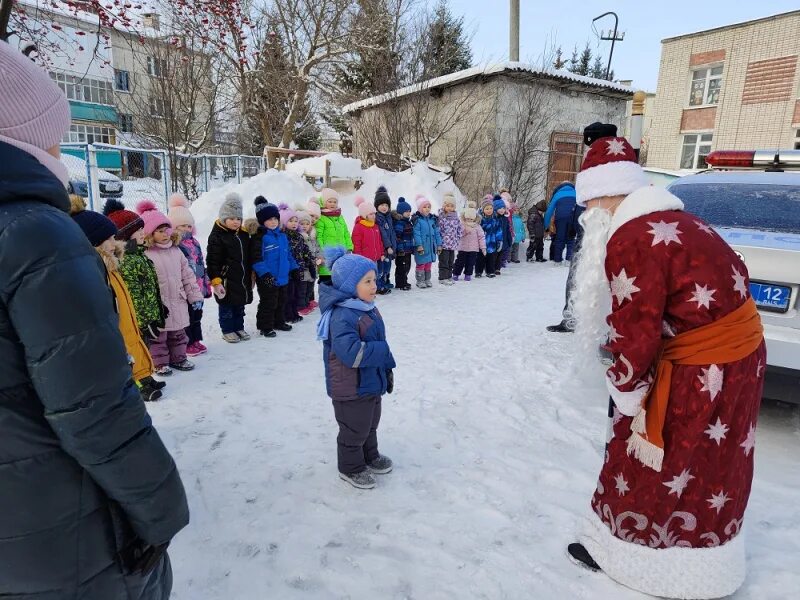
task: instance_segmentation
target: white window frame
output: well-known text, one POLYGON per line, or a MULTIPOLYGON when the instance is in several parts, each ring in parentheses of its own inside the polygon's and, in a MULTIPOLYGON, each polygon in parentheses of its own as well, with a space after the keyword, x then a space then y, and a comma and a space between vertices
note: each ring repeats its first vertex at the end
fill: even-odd
POLYGON ((151 117, 158 118, 164 118, 165 114, 165 103, 163 98, 155 97, 149 97, 149 112, 151 117), (160 106, 160 111, 158 110, 160 106))
POLYGON ((699 165, 699 159, 701 155, 700 147, 708 147, 708 151, 705 155, 711 152, 713 147, 713 131, 703 131, 683 134, 681 138, 681 143, 679 153, 679 160, 678 164, 680 169, 701 169, 706 168, 706 165, 699 165), (691 167, 683 167, 684 148, 688 145, 686 138, 695 137, 694 146, 694 150, 691 167), (706 135, 711 139, 705 140, 701 139, 706 135))
POLYGON ((115 128, 112 126, 99 124, 95 125, 84 123, 71 123, 70 130, 66 133, 62 139, 62 143, 72 143, 93 144, 98 143, 111 144, 115 144, 115 128))
POLYGON ((114 83, 110 81, 86 78, 80 78, 76 76, 61 72, 50 72, 50 77, 58 86, 62 90, 69 100, 106 106, 114 106, 114 83))
POLYGON ((123 133, 133 133, 133 115, 125 113, 118 113, 119 122, 118 125, 118 130, 123 133), (128 125, 128 127, 124 127, 123 125, 128 125))
POLYGON ((114 69, 114 87, 115 91, 123 93, 131 93, 130 86, 131 88, 131 76, 129 70, 119 69, 114 69), (124 74, 124 77, 126 86, 123 88, 118 85, 119 81, 118 77, 122 74, 124 74))
POLYGON ((167 61, 153 56, 147 56, 147 72, 151 77, 160 78, 164 77, 167 69, 167 61))
POLYGON ((688 108, 699 108, 715 106, 719 105, 719 97, 722 91, 723 78, 724 74, 724 64, 713 64, 690 70, 689 81, 688 108), (703 96, 701 104, 693 104, 693 90, 695 81, 700 81, 695 79, 695 73, 704 72, 703 83, 703 96), (719 85, 717 95, 717 101, 713 103, 709 103, 710 83, 715 80, 719 80, 719 85), (712 71, 716 69, 721 69, 720 73, 712 75, 712 71))

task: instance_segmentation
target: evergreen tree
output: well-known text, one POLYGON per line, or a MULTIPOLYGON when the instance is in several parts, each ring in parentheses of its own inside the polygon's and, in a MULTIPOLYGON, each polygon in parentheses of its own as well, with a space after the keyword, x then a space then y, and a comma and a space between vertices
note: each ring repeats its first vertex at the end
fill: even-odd
POLYGON ((553 63, 553 67, 558 70, 564 69, 568 62, 563 58, 563 52, 561 47, 558 47, 556 51, 553 63))
POLYGON ((602 62, 600 55, 596 55, 590 71, 590 76, 597 79, 605 79, 605 67, 602 62))
POLYGON ((434 12, 425 41, 422 56, 422 74, 424 79, 433 78, 469 68, 472 64, 472 54, 464 28, 464 17, 457 18, 451 13, 446 0, 439 0, 434 12))
POLYGON ((580 56, 577 69, 574 73, 584 76, 588 76, 590 72, 592 56, 592 52, 588 42, 587 42, 585 47, 583 51, 580 56))
POLYGON ((579 62, 577 44, 573 50, 571 57, 568 64, 568 70, 573 73, 577 73, 579 68, 579 62))

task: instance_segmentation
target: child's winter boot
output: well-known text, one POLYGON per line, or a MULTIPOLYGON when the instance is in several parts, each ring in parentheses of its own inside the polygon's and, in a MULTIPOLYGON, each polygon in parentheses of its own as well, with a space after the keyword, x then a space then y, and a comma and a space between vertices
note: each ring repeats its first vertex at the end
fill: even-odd
POLYGON ((432 276, 432 272, 430 271, 425 271, 425 287, 428 288, 434 287, 431 280, 432 276))
POLYGON ((464 281, 468 282, 472 280, 472 277, 469 275, 465 275, 464 280, 464 281))
POLYGON ((393 467, 393 463, 391 459, 383 455, 379 455, 378 458, 374 459, 373 461, 369 462, 367 466, 370 471, 375 474, 386 474, 392 471, 393 467))
POLYGON ((425 282, 425 272, 420 270, 415 270, 416 280, 416 287, 424 290, 427 286, 425 282))
POLYGON ((376 481, 368 469, 363 470, 365 471, 353 474, 349 474, 339 473, 339 477, 354 487, 361 489, 373 489, 376 485, 376 481))

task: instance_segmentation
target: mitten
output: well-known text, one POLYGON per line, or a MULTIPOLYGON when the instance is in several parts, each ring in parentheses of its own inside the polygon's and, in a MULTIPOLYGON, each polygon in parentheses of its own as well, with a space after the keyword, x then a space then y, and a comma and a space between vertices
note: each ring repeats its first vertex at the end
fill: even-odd
POLYGON ((222 284, 217 284, 213 286, 212 287, 213 291, 216 296, 220 299, 224 298, 226 294, 226 290, 222 284))
POLYGON ((387 382, 387 391, 386 389, 387 394, 392 394, 394 387, 394 378, 392 369, 388 369, 386 372, 387 382))
POLYGON ((197 311, 202 309, 204 304, 202 300, 193 302, 191 306, 193 310, 197 311))

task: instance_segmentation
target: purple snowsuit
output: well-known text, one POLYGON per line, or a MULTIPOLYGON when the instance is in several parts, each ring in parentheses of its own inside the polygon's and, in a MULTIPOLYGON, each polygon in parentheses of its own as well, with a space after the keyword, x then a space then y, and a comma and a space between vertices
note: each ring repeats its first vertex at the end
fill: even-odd
POLYGON ((443 209, 439 210, 439 225, 442 241, 442 251, 439 257, 439 281, 450 280, 453 274, 453 269, 455 261, 455 255, 460 243, 463 229, 462 224, 458 215, 455 211, 451 213, 445 213, 443 209))

